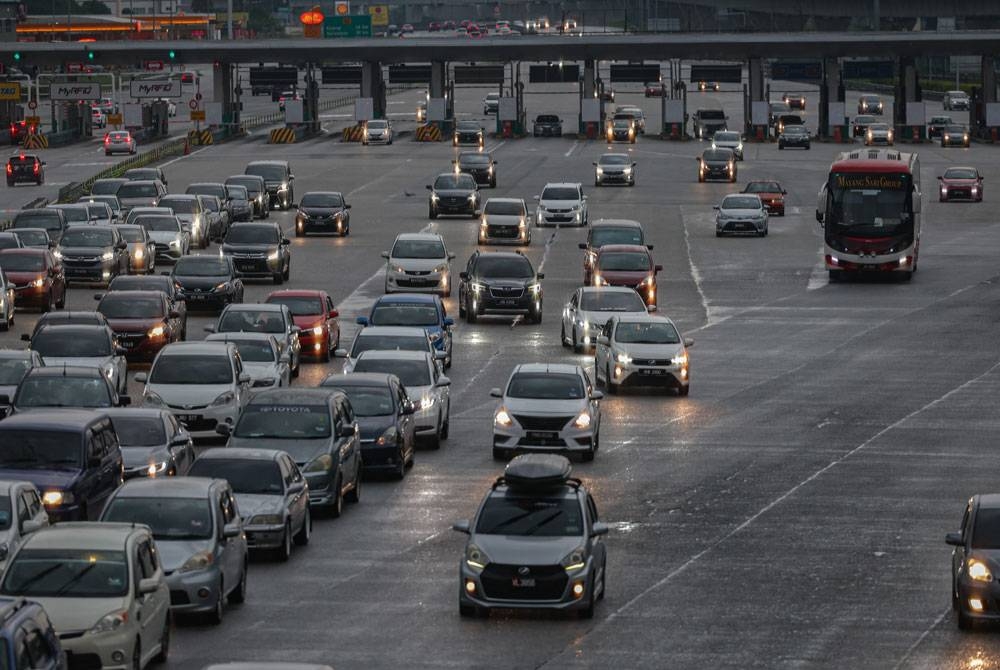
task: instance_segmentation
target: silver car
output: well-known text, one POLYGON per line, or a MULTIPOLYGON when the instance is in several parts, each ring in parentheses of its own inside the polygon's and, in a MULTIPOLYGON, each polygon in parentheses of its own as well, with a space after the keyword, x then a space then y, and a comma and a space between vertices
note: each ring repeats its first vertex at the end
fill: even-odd
POLYGON ((755 194, 732 194, 725 197, 720 205, 713 207, 718 213, 716 217, 716 236, 721 237, 726 234, 755 234, 761 237, 768 236, 768 212, 759 196, 755 194))
POLYGON ((205 327, 205 332, 216 333, 244 333, 249 332, 268 333, 274 335, 281 346, 281 352, 287 354, 292 377, 297 377, 299 373, 301 353, 301 344, 299 339, 300 327, 295 325, 289 307, 279 303, 241 303, 227 305, 220 314, 217 323, 205 327))
POLYGON ((877 144, 884 144, 891 147, 894 143, 894 131, 888 124, 882 123, 873 123, 868 126, 865 135, 865 145, 869 146, 877 144))
POLYGON ((190 252, 190 236, 183 228, 179 220, 168 210, 166 214, 142 214, 133 218, 134 223, 145 228, 151 241, 155 246, 156 257, 164 260, 175 261, 190 252))
POLYGON ((522 364, 515 367, 504 389, 493 388, 490 395, 501 400, 494 414, 493 443, 493 458, 508 459, 518 451, 539 451, 579 454, 584 461, 592 461, 598 449, 601 415, 599 401, 604 395, 593 388, 590 380, 581 366, 568 364, 522 364))
POLYGON ((385 294, 401 291, 411 293, 437 293, 445 297, 450 296, 452 283, 451 278, 450 261, 455 258, 455 254, 448 251, 442 236, 435 233, 404 233, 397 236, 390 251, 382 251, 382 257, 386 259, 385 294))
POLYGON ((133 207, 149 207, 156 206, 160 198, 167 194, 167 188, 158 180, 136 180, 126 182, 120 186, 116 194, 126 215, 133 207))
POLYGON ((170 609, 177 614, 203 614, 213 623, 222 623, 225 602, 242 603, 246 596, 248 549, 240 513, 230 485, 226 480, 200 477, 173 477, 158 479, 140 478, 127 481, 109 499, 102 513, 101 521, 147 525, 152 532, 170 591, 170 609))
POLYGON ((673 322, 665 316, 624 314, 614 316, 609 319, 598 337, 595 352, 595 376, 613 395, 623 386, 641 386, 674 389, 682 396, 688 396, 690 380, 690 364, 687 348, 693 345, 693 340, 682 337, 673 322))
POLYGON ((583 193, 581 183, 550 183, 545 186, 540 195, 535 197, 538 202, 535 218, 535 226, 553 225, 584 226, 589 223, 587 199, 583 193))
POLYGON ((124 468, 124 480, 140 477, 154 478, 186 475, 195 459, 195 452, 191 436, 168 410, 130 408, 108 408, 105 412, 111 419, 119 439, 124 468))
POLYGON ((14 395, 18 384, 28 370, 34 367, 40 367, 44 365, 40 354, 35 350, 5 349, 0 349, 0 395, 4 395, 11 399, 14 395))
POLYGON ((32 483, 25 481, 0 480, 0 573, 4 569, 7 559, 13 554, 23 541, 25 537, 49 524, 49 520, 37 488, 32 483))
POLYGON ((519 198, 494 198, 488 199, 483 207, 478 239, 478 244, 500 244, 529 245, 531 241, 530 216, 524 200, 519 198))
POLYGON ((370 120, 365 123, 365 128, 362 143, 366 145, 376 143, 392 144, 393 140, 393 131, 391 122, 383 119, 370 120))
POLYGON ((635 313, 642 314, 655 310, 656 306, 647 306, 640 295, 633 288, 624 286, 607 286, 597 287, 589 286, 579 288, 572 294, 563 311, 561 330, 561 343, 579 353, 593 346, 609 316, 615 313, 635 313))
POLYGON ((741 162, 744 158, 744 151, 742 135, 738 132, 734 131, 716 131, 712 139, 712 148, 727 148, 732 150, 737 160, 741 162))
POLYGON ((108 326, 66 325, 49 325, 42 328, 30 338, 30 347, 40 355, 46 366, 79 366, 101 369, 117 393, 124 395, 127 387, 127 365, 124 349, 119 346, 114 333, 108 326))
POLYGON ((450 422, 450 379, 443 374, 435 358, 430 353, 414 351, 372 351, 363 352, 355 363, 353 372, 394 373, 404 385, 408 396, 417 406, 414 416, 416 438, 429 440, 431 448, 439 448, 442 441, 448 438, 450 422))
POLYGON ((71 226, 88 225, 91 223, 89 209, 85 203, 78 203, 76 204, 63 204, 47 205, 45 209, 54 209, 61 210, 65 217, 67 227, 71 226))
POLYGON ((106 155, 112 155, 112 153, 123 153, 135 154, 137 150, 137 145, 135 140, 129 131, 113 131, 106 134, 104 140, 104 150, 106 155))
POLYGON ((290 385, 291 374, 288 353, 283 351, 275 336, 267 333, 246 332, 242 333, 222 333, 210 334, 204 341, 214 341, 231 342, 237 346, 245 371, 250 374, 252 387, 257 388, 286 387, 290 385))
POLYGON ((605 153, 594 163, 595 173, 594 186, 601 186, 611 183, 618 183, 634 187, 636 175, 636 164, 630 155, 623 153, 605 153))
POLYGON ((191 245, 201 248, 207 247, 209 242, 209 221, 198 197, 194 195, 169 194, 161 197, 157 204, 161 207, 168 207, 178 218, 190 237, 191 245))
POLYGON ((372 350, 379 351, 416 351, 427 352, 443 363, 447 355, 445 351, 436 348, 425 329, 420 327, 392 326, 369 326, 359 330, 353 342, 350 350, 339 349, 335 352, 335 356, 347 358, 342 369, 344 373, 352 372, 358 358, 363 352, 372 350))
POLYGON ((293 543, 302 547, 309 543, 312 527, 309 505, 309 492, 306 480, 296 463, 287 453, 278 450, 226 447, 209 449, 200 455, 191 472, 191 476, 227 480, 232 488, 242 516, 249 550, 271 550, 275 558, 283 562, 289 559, 293 543))

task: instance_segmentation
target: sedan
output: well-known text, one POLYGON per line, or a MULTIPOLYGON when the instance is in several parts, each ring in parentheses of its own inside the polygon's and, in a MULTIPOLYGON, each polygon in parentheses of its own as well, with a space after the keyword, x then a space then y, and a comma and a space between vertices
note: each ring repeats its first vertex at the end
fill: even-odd
POLYGON ((945 126, 941 135, 941 147, 959 146, 966 148, 970 147, 970 136, 966 127, 958 124, 945 126))
POLYGON ((132 168, 124 172, 123 177, 130 181, 143 180, 159 180, 164 186, 168 185, 167 177, 162 168, 158 167, 143 167, 141 168, 132 168))
POLYGON ((969 200, 977 202, 981 202, 983 198, 983 186, 984 176, 974 167, 952 167, 945 170, 944 174, 938 177, 940 184, 940 193, 939 198, 940 202, 955 200, 969 200))
POLYGON ((787 104, 789 108, 804 110, 806 109, 806 99, 804 95, 800 94, 785 93, 782 97, 782 100, 787 104))
POLYGON ((121 236, 116 226, 74 226, 65 231, 54 254, 62 263, 67 282, 71 280, 94 281, 108 283, 116 276, 127 273, 129 263, 128 244, 121 236))
POLYGON ((534 121, 532 131, 534 137, 550 136, 557 137, 562 137, 562 122, 559 116, 554 114, 539 114, 534 121))
POLYGON ((305 193, 299 202, 295 223, 295 237, 304 237, 310 232, 335 233, 342 236, 350 235, 350 213, 351 205, 346 203, 342 193, 333 191, 318 191, 305 193))
POLYGON ((787 192, 778 182, 769 180, 755 180, 747 183, 742 192, 748 194, 755 194, 761 199, 769 214, 781 216, 785 215, 785 196, 787 192))
POLYGON ((884 110, 884 105, 879 95, 868 94, 860 96, 858 106, 858 114, 865 114, 882 115, 884 110))
POLYGON ((720 205, 713 207, 718 213, 716 217, 716 236, 721 237, 725 234, 750 233, 761 237, 768 236, 768 212, 759 196, 755 194, 733 194, 725 197, 720 205))
POLYGON ((444 173, 437 176, 433 184, 429 184, 425 187, 430 191, 428 217, 435 220, 440 214, 457 215, 467 215, 476 219, 479 202, 479 192, 478 185, 472 175, 464 174, 444 173))
POLYGON ((96 309, 107 318, 109 325, 114 332, 118 343, 125 351, 126 358, 131 362, 150 362, 164 346, 181 340, 181 331, 177 326, 180 314, 172 308, 167 296, 160 291, 116 290, 97 297, 100 301, 96 309))
POLYGON ((716 131, 712 138, 712 143, 711 148, 714 149, 722 148, 731 150, 738 161, 744 160, 743 139, 741 133, 734 131, 723 130, 716 131))
POLYGON ((335 308, 332 298, 324 290, 299 289, 293 290, 274 291, 265 298, 265 304, 281 304, 287 306, 292 316, 294 324, 300 328, 299 339, 301 350, 306 355, 318 357, 323 362, 328 361, 332 352, 340 347, 340 327, 337 318, 340 312, 335 308))
POLYGON ((636 176, 636 164, 628 154, 622 153, 606 153, 601 155, 598 161, 593 163, 595 170, 594 185, 599 187, 611 183, 618 183, 634 187, 636 176))
POLYGON ((177 217, 170 213, 165 214, 141 214, 133 219, 134 224, 145 229, 156 258, 173 262, 186 255, 190 252, 190 234, 186 231, 177 217))
POLYGON ((112 421, 119 440, 124 466, 124 479, 146 477, 150 478, 182 476, 187 474, 196 457, 192 437, 169 411, 162 409, 130 408, 110 408, 105 411, 112 421))
POLYGON ((186 256, 179 258, 170 273, 162 273, 171 277, 181 299, 185 301, 189 308, 201 307, 220 308, 226 305, 243 302, 244 290, 242 281, 238 276, 231 258, 205 255, 199 256, 186 256))
POLYGON ((716 92, 720 91, 720 85, 718 82, 714 82, 698 81, 698 88, 699 92, 705 92, 707 91, 716 92))
POLYGON ((865 136, 868 127, 872 124, 877 122, 875 116, 867 114, 859 114, 854 119, 852 125, 852 134, 854 137, 865 136))
POLYGON ((491 154, 483 152, 465 152, 459 153, 458 158, 454 161, 456 172, 472 175, 478 185, 485 185, 496 189, 497 181, 497 168, 498 162, 494 160, 491 154))
POLYGON ((681 338, 673 322, 665 316, 651 315, 624 314, 612 316, 607 322, 598 337, 595 352, 595 376, 613 395, 623 386, 650 386, 677 390, 679 395, 687 396, 689 392, 689 361, 687 350, 693 344, 693 340, 681 338))
POLYGON ((604 245, 598 250, 593 269, 592 276, 594 286, 628 286, 638 292, 648 306, 655 308, 658 298, 656 274, 662 270, 662 266, 654 263, 651 251, 644 245, 604 245))
POLYGON ((665 88, 660 82, 655 84, 647 84, 644 88, 644 97, 663 97, 667 94, 665 88))
POLYGON ((107 292, 124 291, 154 291, 162 293, 167 299, 171 315, 176 312, 177 316, 170 316, 171 328, 178 333, 180 341, 186 339, 187 311, 186 304, 180 296, 174 283, 169 277, 153 275, 131 276, 121 276, 112 281, 107 292))
POLYGON ((485 139, 485 132, 478 122, 474 121, 458 121, 455 126, 452 142, 453 146, 468 145, 478 146, 480 149, 484 147, 485 139))
POLYGON ((290 241, 284 237, 280 226, 276 223, 243 223, 231 228, 222 243, 220 255, 232 257, 238 276, 249 278, 271 278, 275 284, 281 284, 290 278, 291 253, 289 247, 290 241))
POLYGON ((804 125, 787 125, 778 136, 778 145, 779 151, 789 147, 800 147, 810 151, 811 147, 811 138, 807 129, 804 125))
POLYGON ((64 308, 66 298, 66 283, 61 263, 48 248, 21 248, 0 250, 0 266, 15 290, 15 304, 16 308, 37 307, 43 312, 64 308))
POLYGON ((735 183, 737 176, 737 169, 735 163, 735 157, 732 151, 728 149, 706 149, 701 156, 696 158, 699 163, 698 181, 702 183, 711 179, 720 179, 735 183))
POLYGON ((955 124, 951 116, 942 115, 940 116, 932 116, 927 123, 927 134, 929 139, 939 138, 946 126, 955 124))
POLYGON ((579 353, 595 344, 597 334, 601 331, 609 316, 616 313, 645 313, 656 309, 652 306, 648 306, 635 289, 623 286, 606 286, 596 287, 588 286, 576 289, 565 306, 562 314, 560 339, 562 345, 572 347, 575 353, 579 353))
POLYGON ((135 140, 129 131, 113 131, 106 134, 104 140, 104 150, 106 155, 111 155, 114 153, 122 153, 135 154, 137 150, 137 145, 135 140))
POLYGON ((207 335, 205 342, 216 341, 234 343, 239 353, 244 371, 251 376, 251 388, 278 388, 290 386, 291 380, 291 373, 288 354, 284 352, 282 347, 273 334, 250 332, 241 333, 218 333, 207 335))
POLYGON ((125 349, 121 347, 112 329, 107 325, 52 325, 41 328, 30 339, 30 348, 38 352, 47 366, 83 366, 100 370, 118 394, 124 394, 127 386, 125 349))
POLYGON ((614 142, 627 142, 634 145, 636 138, 636 130, 634 122, 627 118, 619 118, 613 120, 608 126, 606 133, 606 138, 609 143, 614 142))

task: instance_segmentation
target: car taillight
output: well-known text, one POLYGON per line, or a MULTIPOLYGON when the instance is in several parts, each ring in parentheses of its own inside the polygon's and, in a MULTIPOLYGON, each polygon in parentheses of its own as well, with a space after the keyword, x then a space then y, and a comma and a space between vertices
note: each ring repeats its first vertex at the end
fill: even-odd
POLYGON ((38 174, 40 170, 40 164, 36 161, 33 166, 33 173, 38 174))
POLYGON ((9 162, 6 167, 6 171, 8 175, 12 174, 13 171, 12 166, 9 162))

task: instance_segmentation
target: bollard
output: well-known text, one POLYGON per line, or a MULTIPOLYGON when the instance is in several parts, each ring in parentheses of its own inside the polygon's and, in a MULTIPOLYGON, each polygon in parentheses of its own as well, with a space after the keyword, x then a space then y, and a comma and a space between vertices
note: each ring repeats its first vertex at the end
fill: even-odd
POLYGON ((756 126, 756 137, 757 141, 764 141, 764 131, 763 133, 764 128, 761 126, 756 126))
POLYGON ((920 137, 919 136, 919 132, 918 127, 914 126, 913 128, 912 126, 912 140, 915 142, 919 141, 920 137))
POLYGON ((504 121, 502 130, 503 132, 503 137, 508 139, 513 137, 512 122, 510 121, 504 121))
POLYGON ((834 132, 833 136, 834 142, 838 143, 842 143, 842 134, 840 126, 834 126, 834 132))

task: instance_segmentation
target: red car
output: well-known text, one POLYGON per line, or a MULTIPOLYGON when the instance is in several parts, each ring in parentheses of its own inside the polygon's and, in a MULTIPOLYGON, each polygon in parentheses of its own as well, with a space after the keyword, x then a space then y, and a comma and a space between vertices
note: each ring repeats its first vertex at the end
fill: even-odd
POLYGON ((159 290, 122 290, 113 291, 97 296, 100 300, 97 309, 107 320, 109 326, 114 332, 119 343, 125 350, 126 359, 130 362, 151 362, 162 348, 181 339, 181 334, 177 326, 179 313, 173 309, 167 296, 159 290))
POLYGON ((742 192, 755 194, 759 196, 769 214, 781 216, 785 216, 785 201, 784 197, 787 193, 778 182, 769 180, 755 180, 748 183, 742 192))
POLYGON ((281 304, 288 306, 293 318, 294 324, 300 328, 299 339, 303 356, 309 355, 320 358, 324 362, 329 361, 331 354, 340 346, 340 327, 336 319, 339 313, 335 308, 332 298, 323 290, 279 290, 269 294, 264 303, 281 304))
POLYGON ((663 266, 654 264, 651 252, 645 245, 605 245, 599 249, 594 263, 593 286, 625 286, 634 288, 640 295, 648 306, 657 306, 657 291, 656 276, 663 266))
POLYGON ((452 20, 448 20, 443 22, 441 29, 445 31, 449 30, 453 30, 457 27, 455 21, 452 20))
POLYGON ((433 21, 428 23, 428 27, 427 28, 428 32, 436 32, 441 31, 442 27, 440 23, 435 21, 433 21))
POLYGON ((975 167, 951 167, 946 169, 943 175, 938 177, 940 184, 939 202, 954 200, 966 200, 981 202, 983 198, 983 177, 975 167))
POLYGON ((471 38, 479 38, 483 36, 483 34, 478 26, 473 25, 469 25, 466 30, 467 36, 471 38))
POLYGON ((43 312, 48 312, 54 308, 63 309, 66 298, 66 281, 62 266, 50 249, 36 248, 17 248, 0 250, 0 264, 9 281, 15 288, 15 304, 16 308, 29 307, 37 307, 43 312))
POLYGON ((659 83, 655 84, 649 84, 645 86, 644 93, 645 97, 663 97, 665 94, 665 88, 659 83))

